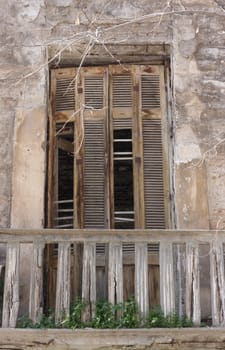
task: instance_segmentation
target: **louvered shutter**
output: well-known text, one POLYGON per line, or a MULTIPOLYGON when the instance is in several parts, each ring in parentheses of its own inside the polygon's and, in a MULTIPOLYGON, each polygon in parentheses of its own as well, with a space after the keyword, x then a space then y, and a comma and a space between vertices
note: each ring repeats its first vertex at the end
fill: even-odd
MULTIPOLYGON (((132 134, 133 121, 132 117, 133 113, 133 79, 131 67, 130 65, 114 65, 109 67, 110 111, 109 126, 110 124, 110 173, 111 177, 110 188, 111 200, 110 204, 111 214, 111 227, 116 228, 119 223, 127 220, 127 228, 129 228, 129 224, 134 219, 133 208, 126 208, 127 210, 118 209, 117 198, 115 171, 116 167, 123 167, 122 163, 119 163, 120 161, 119 157, 123 158, 127 156, 128 161, 132 162, 132 154, 129 152, 123 154, 123 150, 120 149, 119 155, 114 151, 115 141, 120 141, 115 139, 116 132, 123 134, 123 130, 130 131, 131 137, 132 140, 132 134)), ((121 144, 126 148, 129 141, 122 137, 121 144)), ((131 142, 131 149, 132 147, 132 141, 131 142)))
POLYGON ((108 72, 107 68, 102 67, 98 68, 92 67, 81 69, 81 86, 82 92, 81 101, 81 115, 82 123, 81 128, 84 134, 83 147, 83 228, 104 228, 108 227, 108 206, 107 201, 108 197, 107 155, 107 126, 108 104, 108 79, 107 81, 108 72))
POLYGON ((65 69, 56 69, 51 71, 51 97, 52 107, 53 119, 58 122, 62 121, 66 121, 71 118, 71 114, 73 114, 75 110, 75 94, 76 72, 76 68, 67 68, 65 69))
MULTIPOLYGON (((71 116, 73 116, 76 107, 75 104, 75 86, 76 68, 68 68, 66 69, 56 69, 51 71, 51 93, 50 97, 51 105, 49 116, 49 150, 48 173, 48 227, 52 227, 57 226, 57 220, 59 207, 58 200, 58 149, 59 143, 57 140, 57 136, 60 132, 61 128, 65 128, 65 126, 69 121, 73 121, 71 116)), ((71 194, 71 199, 73 202, 73 191, 71 194)), ((71 207, 73 207, 73 203, 71 203, 71 207)), ((74 220, 70 219, 71 223, 74 220)), ((70 215, 71 217, 71 210, 70 215)))
POLYGON ((143 141, 144 190, 145 216, 145 227, 151 229, 163 229, 167 227, 166 208, 166 201, 165 194, 166 190, 165 161, 164 162, 165 157, 163 148, 162 127, 165 122, 164 116, 165 112, 165 96, 164 77, 163 66, 139 66, 140 96, 140 113, 142 125, 143 141))

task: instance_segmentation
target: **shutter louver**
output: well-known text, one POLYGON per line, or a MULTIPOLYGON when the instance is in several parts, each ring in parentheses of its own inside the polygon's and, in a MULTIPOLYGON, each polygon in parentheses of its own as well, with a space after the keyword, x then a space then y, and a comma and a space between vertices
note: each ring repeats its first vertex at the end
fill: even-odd
POLYGON ((121 129, 132 129, 132 119, 114 119, 113 122, 113 128, 114 130, 121 129))
POLYGON ((113 75, 112 87, 113 89, 112 94, 113 100, 112 102, 113 108, 130 107, 132 107, 132 82, 131 75, 125 74, 121 75, 113 75))
POLYGON ((103 96, 104 92, 104 82, 103 77, 85 77, 85 106, 86 108, 97 109, 102 109, 104 105, 104 100, 103 96))
POLYGON ((159 75, 142 75, 141 78, 141 87, 142 95, 141 93, 142 101, 142 110, 160 108, 160 79, 159 75))
POLYGON ((104 124, 102 120, 98 121, 86 120, 84 127, 85 131, 84 154, 84 224, 85 228, 104 228, 104 221, 105 213, 104 209, 105 205, 104 203, 105 199, 104 170, 104 124))
POLYGON ((80 100, 81 104, 81 109, 84 107, 82 115, 83 125, 81 125, 80 133, 84 133, 84 140, 81 154, 83 167, 83 185, 82 187, 83 191, 82 195, 83 201, 83 222, 82 227, 87 228, 99 228, 104 229, 107 225, 108 221, 107 217, 108 213, 107 208, 108 205, 106 171, 106 137, 107 129, 108 95, 108 69, 105 67, 83 67, 80 72, 81 76, 81 90, 83 93, 80 100))
POLYGON ((56 112, 68 110, 74 110, 75 106, 75 96, 74 94, 75 90, 74 83, 74 79, 57 79, 56 82, 56 104, 55 108, 56 112))
POLYGON ((145 222, 146 228, 151 229, 165 229, 165 219, 164 196, 163 166, 162 138, 161 131, 161 120, 145 119, 143 121, 143 142, 144 164, 144 184, 145 206, 145 222))

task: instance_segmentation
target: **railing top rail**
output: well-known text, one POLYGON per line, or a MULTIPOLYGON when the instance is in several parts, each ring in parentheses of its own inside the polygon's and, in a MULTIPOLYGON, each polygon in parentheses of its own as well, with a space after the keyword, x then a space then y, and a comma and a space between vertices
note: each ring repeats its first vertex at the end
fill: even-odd
POLYGON ((118 242, 128 242, 132 243, 139 242, 144 242, 148 243, 164 241, 168 241, 176 243, 183 243, 192 241, 196 241, 200 243, 206 243, 214 240, 225 241, 225 230, 157 230, 146 230, 142 229, 128 230, 115 230, 107 229, 109 230, 95 229, 11 229, 5 228, 7 229, 0 229, 0 243, 14 242, 29 243, 36 242, 51 243, 55 243, 63 241, 80 242, 95 242, 99 243, 118 242))

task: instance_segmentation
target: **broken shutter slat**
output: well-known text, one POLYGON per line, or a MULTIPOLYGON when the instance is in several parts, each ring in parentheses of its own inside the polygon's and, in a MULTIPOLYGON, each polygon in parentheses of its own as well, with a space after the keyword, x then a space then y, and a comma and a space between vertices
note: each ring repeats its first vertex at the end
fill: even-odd
MULTIPOLYGON (((74 122, 75 104, 76 68, 65 68, 63 69, 55 69, 51 71, 51 94, 50 98, 51 102, 51 106, 49 116, 49 142, 48 183, 48 227, 54 227, 55 225, 54 219, 57 215, 57 208, 54 202, 58 201, 58 154, 57 135, 63 138, 71 125, 69 126, 68 122, 74 122)), ((71 198, 74 196, 71 193, 71 198)))
POLYGON ((109 66, 110 76, 110 129, 111 151, 110 174, 111 172, 111 225, 115 228, 125 228, 134 227, 133 217, 126 213, 129 211, 133 211, 133 200, 130 199, 133 197, 133 186, 129 177, 133 178, 132 161, 132 141, 127 141, 125 146, 124 142, 120 139, 128 139, 132 140, 132 126, 133 104, 133 81, 131 65, 121 66, 109 66), (126 196, 121 202, 120 197, 121 197, 120 193, 131 193, 131 196, 126 196), (127 178, 127 184, 122 180, 125 175, 127 178), (128 150, 129 154, 125 156, 124 149, 128 150))

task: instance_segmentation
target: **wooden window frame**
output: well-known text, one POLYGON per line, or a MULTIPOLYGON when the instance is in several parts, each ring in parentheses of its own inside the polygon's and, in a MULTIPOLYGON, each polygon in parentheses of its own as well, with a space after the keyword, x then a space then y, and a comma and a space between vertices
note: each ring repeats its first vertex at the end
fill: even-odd
POLYGON ((74 228, 84 228, 84 200, 83 196, 84 178, 84 166, 83 159, 85 150, 83 146, 80 146, 80 135, 83 127, 82 120, 100 120, 105 117, 104 126, 105 138, 104 142, 105 164, 105 217, 104 228, 113 228, 113 217, 114 213, 113 206, 113 159, 112 154, 113 122, 121 122, 129 119, 132 115, 133 145, 134 158, 133 161, 133 171, 134 183, 139 185, 134 187, 134 196, 135 228, 145 228, 144 170, 143 143, 143 119, 147 120, 160 119, 161 121, 163 172, 164 199, 165 209, 165 228, 171 227, 170 218, 170 191, 168 150, 169 137, 167 119, 166 102, 165 65, 128 65, 114 65, 95 67, 69 68, 57 69, 51 70, 51 86, 49 116, 49 146, 48 169, 48 227, 54 227, 53 209, 54 197, 54 188, 56 181, 55 167, 56 143, 55 133, 56 123, 63 123, 74 122, 74 167, 76 175, 74 179, 74 228), (133 102, 132 107, 114 108, 112 104, 113 98, 112 93, 113 89, 111 85, 113 75, 121 75, 123 74, 131 74, 132 80, 132 92, 133 102), (141 75, 158 75, 160 83, 160 108, 154 108, 142 111, 141 106, 141 75), (104 76, 104 95, 103 108, 93 110, 79 107, 86 104, 84 95, 85 89, 84 81, 87 76, 104 76), (74 86, 74 109, 56 111, 56 89, 57 79, 72 79, 74 86))

